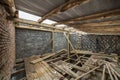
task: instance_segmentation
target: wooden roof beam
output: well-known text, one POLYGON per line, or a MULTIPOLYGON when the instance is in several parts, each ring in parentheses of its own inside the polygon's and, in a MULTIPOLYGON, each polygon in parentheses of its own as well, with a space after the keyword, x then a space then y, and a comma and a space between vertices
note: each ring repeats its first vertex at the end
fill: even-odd
POLYGON ((89 33, 118 33, 120 36, 120 26, 96 26, 98 27, 94 26, 83 26, 79 27, 76 27, 76 29, 77 29, 84 32, 89 33))
POLYGON ((110 16, 120 15, 120 9, 116 9, 108 11, 105 12, 97 13, 85 16, 82 16, 77 18, 69 19, 71 20, 59 21, 58 23, 52 24, 55 25, 64 24, 73 23, 79 21, 89 20, 93 19, 102 18, 110 16))
POLYGON ((98 27, 105 26, 120 26, 120 20, 116 20, 112 21, 109 21, 96 23, 89 23, 81 24, 77 24, 67 25, 73 27, 78 28, 82 26, 86 26, 90 27, 94 26, 98 27))
POLYGON ((40 23, 44 20, 48 18, 49 18, 55 14, 60 13, 58 12, 63 12, 71 8, 84 3, 86 3, 90 0, 66 0, 68 1, 58 7, 52 10, 48 13, 46 14, 40 19, 37 21, 40 23))
POLYGON ((120 26, 120 20, 116 20, 112 21, 109 21, 96 23, 91 23, 79 24, 74 24, 68 26, 71 26, 75 27, 86 26, 120 26))
POLYGON ((107 17, 103 17, 95 19, 86 20, 80 21, 76 21, 72 23, 65 23, 68 25, 74 25, 74 24, 78 25, 91 23, 97 23, 110 21, 120 20, 120 15, 118 16, 113 16, 107 17))

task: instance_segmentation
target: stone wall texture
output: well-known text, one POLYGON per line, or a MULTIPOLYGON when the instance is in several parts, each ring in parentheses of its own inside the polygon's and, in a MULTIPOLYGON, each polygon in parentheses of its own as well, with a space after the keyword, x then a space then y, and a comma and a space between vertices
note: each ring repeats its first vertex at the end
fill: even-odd
POLYGON ((109 54, 110 53, 115 53, 120 54, 120 35, 82 35, 81 37, 81 41, 82 45, 81 43, 82 48, 80 49, 86 50, 90 50, 94 52, 104 52, 109 54))
POLYGON ((68 44, 65 36, 62 32, 55 32, 54 35, 54 48, 55 50, 54 51, 56 52, 62 49, 68 49, 67 44, 68 44))
MULTIPOLYGON (((72 44, 75 49, 81 49, 81 35, 79 34, 70 34, 69 38, 72 44)), ((70 50, 72 50, 71 46, 70 45, 70 50)))
POLYGON ((28 57, 34 55, 38 55, 46 53, 48 53, 52 52, 51 48, 52 50, 51 37, 52 33, 50 32, 46 32, 38 30, 21 29, 16 28, 16 58, 21 58, 28 57))
POLYGON ((5 9, 4 5, 1 5, 0 3, 0 80, 9 80, 10 78, 10 77, 12 70, 13 67, 15 62, 15 38, 14 40, 15 36, 14 31, 15 33, 14 29, 14 26, 12 21, 6 19, 6 18, 8 15, 7 11, 5 9))

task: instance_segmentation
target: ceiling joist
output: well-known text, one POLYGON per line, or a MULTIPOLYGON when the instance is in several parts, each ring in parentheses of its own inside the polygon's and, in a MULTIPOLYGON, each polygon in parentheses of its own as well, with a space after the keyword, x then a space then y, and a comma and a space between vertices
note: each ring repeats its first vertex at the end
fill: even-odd
POLYGON ((74 22, 88 20, 95 19, 108 17, 113 16, 120 15, 120 9, 114 9, 116 10, 112 10, 105 12, 93 14, 87 16, 83 16, 78 18, 75 18, 63 21, 59 21, 58 23, 52 25, 65 24, 74 23, 74 22))
POLYGON ((69 25, 74 27, 76 28, 77 26, 78 28, 82 26, 89 26, 87 27, 92 26, 97 26, 95 27, 104 26, 120 26, 120 20, 115 20, 113 21, 108 21, 96 23, 89 23, 81 24, 77 24, 69 25))
POLYGON ((40 23, 44 20, 49 18, 55 14, 60 13, 58 12, 63 12, 73 7, 83 4, 88 2, 90 0, 66 0, 68 1, 58 7, 52 10, 48 13, 46 14, 40 19, 37 21, 40 23))
POLYGON ((119 33, 120 35, 120 25, 119 27, 117 26, 98 26, 100 27, 92 26, 83 26, 79 27, 76 27, 76 29, 77 29, 84 32, 91 33, 119 33))
POLYGON ((118 16, 113 16, 107 17, 103 17, 95 19, 86 20, 73 22, 74 23, 65 23, 68 25, 75 25, 75 24, 79 25, 87 23, 98 23, 102 22, 111 21, 120 20, 120 15, 118 16))

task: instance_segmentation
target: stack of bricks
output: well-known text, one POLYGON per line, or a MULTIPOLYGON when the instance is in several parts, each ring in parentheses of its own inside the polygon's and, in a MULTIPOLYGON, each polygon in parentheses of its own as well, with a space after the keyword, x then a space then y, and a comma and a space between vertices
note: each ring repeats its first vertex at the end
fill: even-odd
POLYGON ((7 12, 3 4, 0 4, 0 80, 9 80, 10 78, 10 74, 11 74, 15 59, 15 41, 14 37, 15 39, 14 32, 14 26, 12 21, 8 20, 7 21, 7 16, 10 14, 8 13, 7 12))

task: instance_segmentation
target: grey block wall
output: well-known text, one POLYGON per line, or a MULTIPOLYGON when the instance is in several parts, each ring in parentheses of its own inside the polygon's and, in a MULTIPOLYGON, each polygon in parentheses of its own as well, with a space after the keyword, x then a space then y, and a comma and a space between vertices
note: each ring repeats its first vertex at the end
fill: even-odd
POLYGON ((120 54, 120 35, 82 35, 81 39, 81 43, 83 44, 81 44, 82 48, 80 49, 86 50, 90 50, 94 52, 104 52, 109 54, 110 53, 115 53, 120 54))
MULTIPOLYGON (((75 49, 80 49, 81 47, 81 35, 79 34, 70 34, 69 38, 72 44, 75 49)), ((72 50, 71 46, 70 45, 70 50, 72 50)))
MULTIPOLYGON (((51 44, 52 40, 51 42, 52 37, 52 33, 50 32, 46 32, 38 30, 39 31, 35 30, 23 29, 16 28, 16 58, 21 58, 28 57, 34 55, 38 55, 52 52, 52 42, 51 44)), ((68 49, 67 45, 67 41, 63 33, 61 32, 55 32, 54 35, 54 49, 55 49, 54 51, 56 52, 62 49, 68 49)))
POLYGON ((55 52, 56 52, 62 49, 68 49, 67 45, 67 41, 63 33, 61 32, 55 32, 54 35, 54 44, 55 52))
POLYGON ((51 48, 52 46, 50 42, 51 40, 51 34, 52 36, 51 32, 47 32, 34 30, 22 29, 20 29, 16 28, 16 58, 20 58, 27 57, 34 55, 39 55, 40 54, 47 53, 51 52, 51 48), (45 49, 44 50, 45 45, 47 45, 45 49))

